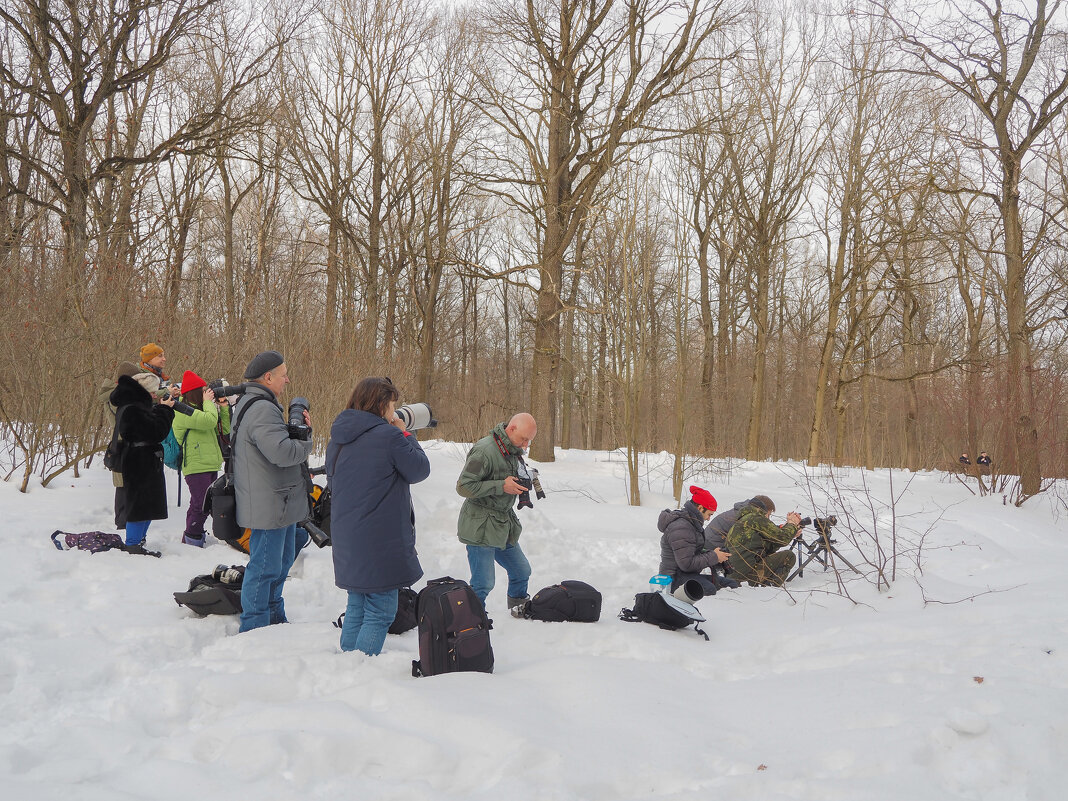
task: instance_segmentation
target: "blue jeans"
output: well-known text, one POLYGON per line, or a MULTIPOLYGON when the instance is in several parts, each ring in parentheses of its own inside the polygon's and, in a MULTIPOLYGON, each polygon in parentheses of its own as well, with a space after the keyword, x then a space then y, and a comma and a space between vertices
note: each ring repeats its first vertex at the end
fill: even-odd
POLYGON ((141 544, 145 541, 148 529, 152 521, 147 519, 146 521, 127 521, 125 529, 125 544, 129 546, 141 544))
POLYGON ((507 593, 510 598, 526 598, 531 567, 519 544, 515 543, 502 549, 486 546, 467 545, 467 555, 472 574, 470 584, 475 593, 483 603, 495 584, 495 562, 505 568, 509 580, 507 593))
POLYGON ((274 529, 251 529, 249 543, 249 561, 245 571, 241 592, 242 610, 239 631, 243 632, 273 624, 286 622, 282 593, 285 580, 295 558, 295 523, 286 527, 274 529))
POLYGON ((371 656, 380 654, 387 636, 388 629, 393 622, 398 608, 398 589, 375 593, 348 592, 348 601, 341 633, 340 642, 342 651, 358 650, 371 656))

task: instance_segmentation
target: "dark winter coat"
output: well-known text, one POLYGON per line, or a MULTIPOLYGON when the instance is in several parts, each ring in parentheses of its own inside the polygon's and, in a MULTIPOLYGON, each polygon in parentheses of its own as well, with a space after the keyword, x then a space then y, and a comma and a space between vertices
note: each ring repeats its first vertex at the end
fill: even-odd
POLYGON ((153 403, 152 396, 135 380, 127 376, 121 376, 109 399, 116 408, 117 430, 127 447, 122 474, 126 499, 125 520, 134 522, 138 521, 167 519, 168 514, 164 470, 161 444, 171 429, 174 413, 170 407, 153 403))
POLYGON ((415 520, 409 485, 425 480, 430 474, 429 460, 414 436, 407 436, 380 416, 364 411, 348 409, 341 412, 333 423, 326 458, 328 483, 331 493, 331 537, 336 586, 345 590, 364 593, 377 593, 409 586, 424 575, 416 554, 415 520))
POLYGON ((736 502, 732 509, 723 512, 713 517, 705 529, 706 546, 710 549, 718 548, 727 549, 726 540, 727 534, 732 526, 736 523, 742 510, 751 504, 751 500, 736 502))
POLYGON ((719 557, 707 546, 704 529, 704 520, 696 504, 692 500, 686 502, 680 510, 663 510, 659 516, 658 528, 663 534, 661 541, 661 556, 659 572, 665 575, 675 575, 679 573, 699 573, 704 569, 710 569, 719 564, 719 557))

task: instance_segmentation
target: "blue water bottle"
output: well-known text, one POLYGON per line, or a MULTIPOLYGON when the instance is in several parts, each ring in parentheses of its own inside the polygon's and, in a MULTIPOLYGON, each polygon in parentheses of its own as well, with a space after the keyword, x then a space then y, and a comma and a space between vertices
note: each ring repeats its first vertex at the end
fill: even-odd
POLYGON ((649 583, 649 588, 651 592, 660 592, 666 594, 669 592, 672 581, 671 575, 658 574, 650 578, 649 583))

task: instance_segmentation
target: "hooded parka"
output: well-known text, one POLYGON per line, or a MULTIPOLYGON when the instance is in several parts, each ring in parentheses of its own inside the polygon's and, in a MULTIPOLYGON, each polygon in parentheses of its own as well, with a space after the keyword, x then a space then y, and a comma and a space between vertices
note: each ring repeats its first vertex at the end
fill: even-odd
POLYGON ((327 450, 326 465, 331 498, 331 537, 336 586, 351 592, 378 593, 410 586, 423 575, 416 551, 415 520, 409 485, 425 480, 430 474, 430 461, 414 436, 407 436, 380 416, 363 410, 345 409, 334 421, 327 450))
POLYGON ((168 518, 167 501, 161 444, 170 430, 174 415, 170 407, 154 403, 151 395, 137 381, 127 376, 120 376, 109 400, 116 408, 116 428, 126 447, 122 476, 126 499, 124 524, 128 521, 160 520, 168 518))

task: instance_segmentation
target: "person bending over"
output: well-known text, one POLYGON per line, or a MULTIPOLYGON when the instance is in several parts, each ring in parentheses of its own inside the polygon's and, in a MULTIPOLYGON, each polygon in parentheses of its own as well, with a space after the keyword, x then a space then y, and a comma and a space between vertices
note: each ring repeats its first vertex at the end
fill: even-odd
POLYGON ((733 577, 740 581, 746 581, 752 586, 782 586, 796 561, 796 556, 792 550, 778 550, 790 545, 798 535, 801 516, 796 512, 790 512, 787 516, 787 523, 780 528, 770 521, 769 516, 775 507, 767 496, 758 496, 740 511, 738 519, 728 532, 727 541, 733 577))

